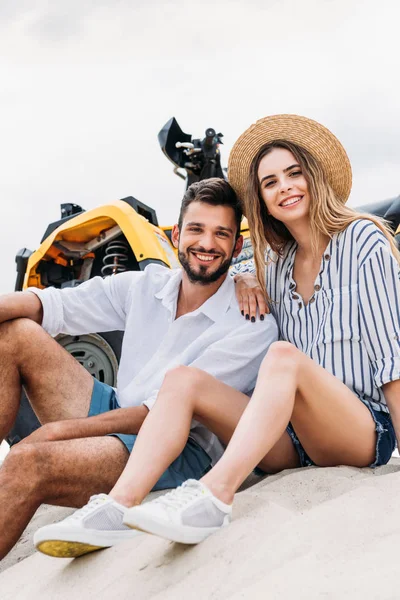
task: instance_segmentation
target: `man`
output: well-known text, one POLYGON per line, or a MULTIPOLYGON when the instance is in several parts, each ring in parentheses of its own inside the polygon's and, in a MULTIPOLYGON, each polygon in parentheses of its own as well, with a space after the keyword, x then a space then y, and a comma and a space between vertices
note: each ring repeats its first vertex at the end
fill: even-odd
MULTIPOLYGON (((178 224, 171 235, 183 268, 175 271, 151 264, 144 272, 128 272, 106 278, 94 278, 76 288, 35 290, 0 297, 0 363, 2 370, 2 387, 0 391, 0 442, 10 429, 17 413, 22 384, 35 411, 44 426, 12 449, 0 471, 0 558, 4 557, 19 537, 37 508, 43 503, 77 507, 83 506, 92 494, 109 491, 122 473, 141 425, 154 404, 166 372, 179 365, 197 366, 245 393, 254 387, 258 368, 269 344, 277 338, 277 328, 272 317, 253 323, 243 320, 236 301, 233 282, 227 273, 232 257, 238 255, 242 246, 240 231, 241 211, 235 194, 227 182, 220 179, 210 179, 192 185, 184 195, 178 224), (95 380, 62 348, 48 334, 79 334, 109 330, 125 330, 118 379, 117 390, 95 380)), ((183 452, 160 479, 155 489, 176 487, 189 477, 199 479, 223 453, 217 438, 201 425, 194 423, 188 443, 183 452)), ((91 528, 101 548, 136 534, 122 526, 122 511, 117 520, 99 528, 92 522, 91 528)), ((70 556, 83 552, 69 546, 70 556)))

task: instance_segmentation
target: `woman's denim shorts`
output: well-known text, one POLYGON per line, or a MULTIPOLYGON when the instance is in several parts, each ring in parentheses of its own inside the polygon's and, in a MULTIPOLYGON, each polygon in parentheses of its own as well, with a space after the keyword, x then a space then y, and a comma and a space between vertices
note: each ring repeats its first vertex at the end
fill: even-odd
MULTIPOLYGON (((376 434, 376 449, 375 460, 369 466, 373 468, 384 465, 389 461, 396 446, 396 437, 391 418, 389 414, 379 410, 374 410, 369 404, 364 403, 370 411, 375 424, 376 434)), ((290 422, 287 431, 299 456, 301 467, 315 466, 315 464, 305 451, 290 422)))

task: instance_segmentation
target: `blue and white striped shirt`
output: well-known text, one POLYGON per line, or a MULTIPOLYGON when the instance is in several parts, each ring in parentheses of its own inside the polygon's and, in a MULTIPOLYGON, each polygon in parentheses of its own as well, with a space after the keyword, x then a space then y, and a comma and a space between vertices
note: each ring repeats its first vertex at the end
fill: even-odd
MULTIPOLYGON (((369 220, 361 219, 354 222, 343 231, 333 236, 323 256, 319 273, 315 281, 314 293, 306 307, 298 293, 293 278, 293 268, 297 246, 296 242, 289 242, 281 258, 269 251, 266 272, 267 290, 272 302, 270 307, 280 328, 280 338, 293 344, 342 381, 363 401, 375 409, 388 412, 382 388, 385 383, 400 379, 400 278, 399 265, 391 252, 389 243, 380 230, 369 220)), ((254 261, 232 267, 232 274, 255 271, 254 261)))

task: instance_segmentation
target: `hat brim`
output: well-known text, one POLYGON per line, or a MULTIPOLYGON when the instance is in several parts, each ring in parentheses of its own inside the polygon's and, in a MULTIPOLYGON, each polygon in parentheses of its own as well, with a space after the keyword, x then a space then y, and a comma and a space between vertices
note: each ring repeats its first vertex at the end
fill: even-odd
POLYGON ((236 141, 230 153, 228 164, 228 179, 242 202, 245 196, 251 164, 261 148, 265 145, 278 140, 291 142, 305 149, 317 160, 324 172, 327 180, 338 199, 345 203, 350 195, 352 180, 352 172, 350 162, 345 150, 337 138, 325 127, 313 120, 297 115, 283 114, 266 117, 259 120, 248 128, 236 141))

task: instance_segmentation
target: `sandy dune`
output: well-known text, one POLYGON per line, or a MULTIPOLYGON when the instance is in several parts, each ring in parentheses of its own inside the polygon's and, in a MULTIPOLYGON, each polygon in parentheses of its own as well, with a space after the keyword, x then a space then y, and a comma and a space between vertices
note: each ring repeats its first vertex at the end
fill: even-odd
MULTIPOLYGON (((314 468, 288 471, 267 478, 237 495, 233 525, 195 547, 187 547, 144 534, 119 546, 74 560, 53 559, 37 553, 4 571, 0 576, 0 600, 85 598, 108 599, 212 599, 216 600, 314 598, 388 599, 400 598, 400 570, 399 563, 400 533, 400 459, 392 459, 391 464, 376 470, 343 467, 322 469, 314 468)), ((47 519, 48 511, 38 515, 31 525, 31 530, 47 519)), ((21 550, 21 543, 14 551, 13 561, 21 550)))

